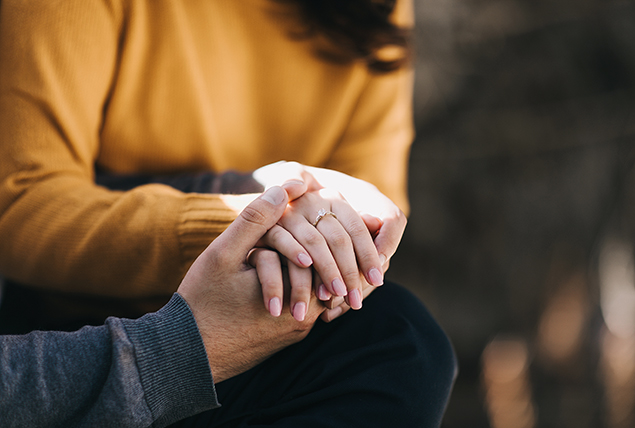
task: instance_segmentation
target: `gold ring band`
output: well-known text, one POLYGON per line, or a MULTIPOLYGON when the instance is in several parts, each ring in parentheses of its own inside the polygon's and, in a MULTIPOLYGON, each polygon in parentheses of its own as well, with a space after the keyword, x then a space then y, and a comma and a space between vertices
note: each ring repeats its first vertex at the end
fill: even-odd
POLYGON ((320 209, 314 222, 313 221, 313 226, 317 228, 318 223, 325 217, 330 215, 336 219, 337 219, 337 216, 333 212, 325 210, 326 209, 320 209))

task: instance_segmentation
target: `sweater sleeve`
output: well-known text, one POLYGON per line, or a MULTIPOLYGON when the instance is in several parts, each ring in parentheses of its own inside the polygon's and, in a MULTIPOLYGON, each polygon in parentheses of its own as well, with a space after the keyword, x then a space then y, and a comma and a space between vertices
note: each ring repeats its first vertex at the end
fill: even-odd
POLYGON ((5 276, 21 283, 65 291, 119 297, 140 297, 172 294, 193 259, 237 216, 236 210, 227 206, 220 195, 184 194, 161 184, 150 184, 128 192, 112 191, 94 184, 94 163, 100 151, 99 134, 109 94, 116 81, 119 39, 126 26, 122 4, 114 0, 87 1, 83 0, 26 1, 2 0, 0 17, 0 178, 0 270, 5 276))
POLYGON ((0 336, 0 411, 3 427, 44 426, 111 427, 162 427, 181 419, 219 406, 217 400, 205 349, 193 317, 186 302, 176 293, 169 303, 159 311, 135 320, 109 318, 103 327, 86 327, 73 333, 51 332, 35 332, 21 336, 0 336))
MULTIPOLYGON (((411 67, 406 67, 395 72, 384 74, 369 73, 365 86, 362 91, 339 144, 324 167, 351 175, 373 184, 400 207, 407 214, 409 210, 407 191, 407 170, 410 147, 414 137, 414 131, 412 107, 413 81, 414 74, 411 67)), ((399 0, 393 18, 398 25, 408 27, 413 25, 412 0, 399 0)))

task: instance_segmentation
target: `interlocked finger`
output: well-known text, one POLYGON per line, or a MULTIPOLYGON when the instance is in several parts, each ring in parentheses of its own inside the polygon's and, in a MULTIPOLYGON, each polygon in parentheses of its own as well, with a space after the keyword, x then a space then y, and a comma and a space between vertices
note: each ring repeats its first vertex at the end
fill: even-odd
MULTIPOLYGON (((292 205, 278 223, 290 233, 309 254, 313 262, 313 267, 324 281, 324 285, 331 294, 343 296, 347 293, 347 288, 343 281, 339 268, 326 240, 317 228, 307 221, 307 217, 292 205)), ((328 217, 319 222, 321 224, 332 218, 328 217)))
POLYGON ((364 221, 358 213, 344 200, 334 200, 332 203, 332 210, 337 213, 339 221, 350 237, 359 268, 368 283, 375 286, 379 286, 383 284, 383 272, 380 259, 372 237, 364 221))
MULTIPOLYGON (((352 308, 345 302, 343 298, 337 297, 328 302, 324 302, 327 309, 321 314, 320 318, 325 322, 330 322, 346 313, 346 312, 352 308)), ((366 283, 363 287, 363 300, 377 288, 366 283)))
POLYGON ((330 215, 325 217, 317 224, 316 228, 324 237, 331 252, 336 262, 347 289, 347 295, 351 299, 353 308, 358 310, 361 306, 361 285, 359 279, 359 270, 355 254, 353 243, 350 236, 346 230, 336 217, 330 215))
POLYGON ((248 257, 248 261, 251 266, 255 267, 262 290, 263 298, 265 306, 272 316, 277 317, 281 314, 283 303, 283 296, 284 290, 282 268, 280 257, 277 252, 262 248, 252 250, 248 257))
POLYGON ((293 317, 298 321, 304 321, 306 315, 309 302, 311 298, 312 284, 312 270, 308 268, 300 268, 293 264, 288 264, 288 273, 291 286, 290 301, 290 310, 293 317))
POLYGON ((327 303, 332 300, 333 295, 330 293, 319 276, 315 270, 313 270, 313 282, 315 289, 316 297, 321 301, 327 303))
POLYGON ((276 250, 294 264, 302 268, 310 266, 313 262, 311 257, 305 249, 294 237, 291 233, 279 225, 275 225, 270 229, 260 241, 260 244, 272 248, 276 250))

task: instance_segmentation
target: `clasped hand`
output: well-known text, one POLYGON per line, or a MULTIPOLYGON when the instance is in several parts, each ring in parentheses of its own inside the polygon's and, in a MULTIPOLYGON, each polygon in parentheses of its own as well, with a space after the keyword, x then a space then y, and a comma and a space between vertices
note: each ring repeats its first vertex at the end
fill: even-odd
POLYGON ((303 321, 313 292, 329 309, 322 314, 322 320, 330 321, 351 308, 360 309, 364 298, 376 287, 383 284, 383 276, 402 236, 406 222, 405 216, 395 204, 368 183, 334 171, 285 162, 273 164, 256 171, 254 175, 266 188, 272 184, 282 184, 291 199, 282 217, 259 242, 259 247, 250 253, 249 262, 256 268, 261 285, 265 306, 273 316, 280 316, 283 305, 286 287, 289 292, 289 309, 296 320, 303 321), (355 204, 349 203, 349 197, 355 204))
POLYGON ((247 254, 282 215, 287 205, 287 193, 279 187, 273 187, 250 203, 233 223, 202 252, 189 269, 177 291, 186 300, 192 311, 205 346, 214 380, 218 383, 243 372, 263 361, 276 352, 302 339, 307 335, 317 318, 326 309, 313 296, 309 301, 307 314, 304 322, 298 322, 287 313, 273 318, 262 305, 260 287, 255 269, 246 263, 247 254))
POLYGON ((331 171, 305 167, 293 163, 277 164, 276 168, 291 170, 283 182, 283 188, 267 185, 269 189, 246 207, 239 216, 194 262, 177 290, 189 304, 201 332, 214 378, 217 383, 248 370, 274 353, 305 337, 318 317, 330 321, 351 308, 360 309, 363 300, 382 280, 390 258, 394 254, 405 227, 405 217, 397 207, 368 183, 331 171), (371 201, 370 209, 362 207, 366 200, 371 201), (321 209, 333 213, 318 216, 321 209), (364 192, 365 198, 360 199, 356 192, 364 192), (320 183, 336 184, 326 187, 320 183), (261 303, 264 296, 265 308, 261 303))

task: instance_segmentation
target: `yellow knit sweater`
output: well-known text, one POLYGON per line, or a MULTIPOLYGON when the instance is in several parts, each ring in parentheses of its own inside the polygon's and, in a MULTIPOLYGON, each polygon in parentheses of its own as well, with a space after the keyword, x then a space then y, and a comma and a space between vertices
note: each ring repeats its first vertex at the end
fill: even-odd
MULTIPOLYGON (((117 297, 157 296, 172 293, 192 261, 237 215, 219 195, 185 194, 160 184, 146 185, 127 192, 111 191, 93 184, 95 164, 111 172, 171 173, 206 170, 219 172, 231 169, 247 172, 277 160, 291 160, 341 171, 373 183, 406 211, 406 162, 412 135, 411 110, 411 70, 381 76, 370 74, 363 64, 338 65, 320 60, 314 53, 312 40, 294 40, 290 36, 295 20, 280 4, 267 0, 2 0, 0 16, 0 273, 17 281, 49 289, 117 297)), ((400 14, 407 20, 410 5, 408 1, 400 14)))

